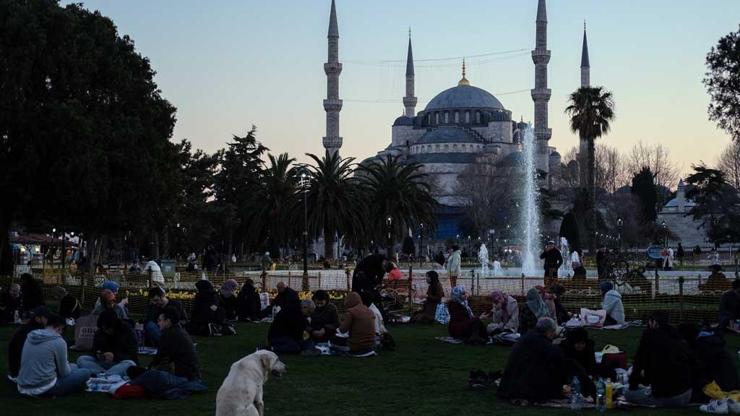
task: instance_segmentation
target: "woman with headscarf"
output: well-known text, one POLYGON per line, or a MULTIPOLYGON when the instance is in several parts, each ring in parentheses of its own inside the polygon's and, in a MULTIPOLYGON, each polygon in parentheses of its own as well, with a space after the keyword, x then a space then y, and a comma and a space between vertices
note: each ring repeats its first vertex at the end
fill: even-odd
POLYGON ((217 336, 221 334, 224 325, 225 317, 223 309, 219 307, 219 302, 217 294, 212 285, 208 280, 199 280, 195 285, 197 292, 193 301, 191 319, 187 325, 187 330, 191 335, 206 336, 217 336))
POLYGON ((261 308, 261 302, 259 294, 255 288, 254 283, 251 279, 247 279, 239 292, 237 299, 237 313, 239 321, 258 321, 262 318, 260 316, 261 308))
POLYGON ((565 294, 565 287, 559 284, 555 284, 550 287, 548 294, 552 296, 552 300, 555 308, 555 313, 554 317, 559 325, 562 325, 570 319, 570 315, 562 304, 562 299, 565 294))
POLYGON ((219 300, 220 306, 224 311, 225 317, 229 320, 235 320, 237 317, 237 298, 235 292, 238 287, 238 282, 234 279, 228 279, 222 285, 219 292, 219 300))
POLYGON ((426 281, 428 285, 426 300, 424 302, 421 310, 414 315, 412 319, 414 322, 425 323, 434 323, 437 307, 441 302, 441 301, 444 296, 444 290, 439 280, 438 273, 434 271, 428 271, 426 274, 426 281))
POLYGON ((491 319, 492 323, 487 326, 487 333, 505 332, 518 332, 519 324, 519 310, 517 301, 512 297, 500 291, 493 291, 491 294, 492 304, 492 308, 490 312, 481 315, 481 319, 491 319))
POLYGON ((268 343, 272 351, 279 354, 284 353, 300 353, 304 346, 303 338, 304 332, 310 328, 307 318, 304 314, 300 299, 298 293, 289 288, 285 288, 279 311, 276 314, 268 330, 268 343))
POLYGON ((544 317, 548 317, 552 318, 552 314, 549 308, 545 302, 540 291, 536 288, 532 288, 527 292, 526 299, 526 304, 521 312, 519 326, 519 332, 523 335, 535 327, 538 319, 544 317))
POLYGON ((600 285, 601 292, 603 296, 602 310, 603 308, 606 312, 606 319, 603 325, 614 325, 618 324, 620 325, 625 323, 625 316, 624 307, 622 301, 621 294, 614 289, 612 283, 608 281, 604 281, 600 285))
POLYGON ((451 299, 447 304, 450 315, 450 320, 448 330, 451 337, 470 343, 477 344, 485 343, 487 340, 487 336, 485 327, 480 320, 473 313, 469 305, 464 285, 460 284, 454 287, 451 292, 451 299))

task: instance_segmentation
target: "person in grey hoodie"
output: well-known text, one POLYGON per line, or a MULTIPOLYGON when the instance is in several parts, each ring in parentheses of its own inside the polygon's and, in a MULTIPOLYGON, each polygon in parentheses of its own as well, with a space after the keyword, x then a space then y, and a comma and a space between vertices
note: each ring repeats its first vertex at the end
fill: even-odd
POLYGON ((624 307, 622 301, 621 294, 614 289, 612 283, 608 281, 605 281, 600 284, 600 288, 603 296, 603 300, 602 307, 607 313, 606 319, 604 324, 606 325, 625 324, 625 316, 624 307))
POLYGON ((64 319, 57 315, 51 314, 48 319, 46 328, 34 330, 29 333, 23 348, 20 369, 17 379, 17 388, 21 394, 31 396, 65 396, 83 390, 92 373, 90 370, 73 368, 68 362, 67 345, 62 336, 65 326, 64 319))

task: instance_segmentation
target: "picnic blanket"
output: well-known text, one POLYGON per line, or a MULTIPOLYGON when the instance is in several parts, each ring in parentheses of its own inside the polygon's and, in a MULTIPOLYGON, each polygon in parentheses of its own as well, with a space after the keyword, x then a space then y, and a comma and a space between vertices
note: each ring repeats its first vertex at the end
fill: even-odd
POLYGON ((128 382, 118 375, 105 375, 88 379, 86 383, 86 391, 89 392, 104 393, 113 394, 122 386, 128 382))
POLYGON ((159 349, 151 347, 141 346, 138 349, 138 354, 141 355, 156 355, 159 349))
POLYGON ((461 340, 451 337, 447 336, 445 337, 435 337, 436 340, 446 343, 453 344, 461 344, 465 343, 461 340))

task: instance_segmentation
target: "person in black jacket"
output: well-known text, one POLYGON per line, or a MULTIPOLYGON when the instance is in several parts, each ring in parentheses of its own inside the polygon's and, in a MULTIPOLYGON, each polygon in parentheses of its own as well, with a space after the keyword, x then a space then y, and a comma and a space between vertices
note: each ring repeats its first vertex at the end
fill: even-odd
POLYGON ((594 346, 594 341, 589 338, 588 333, 585 328, 574 328, 567 331, 565 340, 561 342, 560 347, 565 358, 580 366, 588 375, 593 376, 597 374, 594 346))
POLYGON ((719 310, 719 326, 720 330, 724 330, 729 325, 736 320, 740 318, 740 279, 737 279, 732 282, 732 289, 723 293, 720 299, 719 310))
POLYGON ((258 321, 262 318, 260 316, 261 308, 261 301, 259 295, 256 290, 254 283, 251 279, 247 279, 238 294, 237 299, 237 313, 239 321, 258 321))
POLYGON ((324 343, 334 338, 336 330, 339 326, 339 320, 336 306, 330 302, 329 294, 323 290, 319 290, 314 293, 313 299, 315 308, 311 315, 310 325, 311 329, 310 335, 313 342, 320 343, 324 343))
POLYGON ((163 289, 159 287, 151 287, 148 293, 149 303, 144 327, 146 336, 147 344, 154 347, 158 345, 161 335, 161 331, 158 323, 158 319, 165 307, 169 307, 178 310, 179 322, 183 323, 187 321, 187 316, 182 304, 178 301, 168 299, 163 289))
POLYGON ((235 292, 238 288, 238 282, 233 279, 227 279, 222 285, 219 291, 219 306, 223 309, 226 320, 237 320, 237 314, 238 300, 235 292))
POLYGON ((553 278, 557 279, 558 275, 558 268, 562 265, 563 261, 561 253, 555 245, 554 241, 549 241, 546 245, 545 250, 540 254, 540 259, 544 259, 544 268, 545 272, 544 277, 547 278, 553 278))
POLYGON ((595 387, 586 374, 577 372, 575 368, 569 366, 560 348, 551 344, 556 335, 557 325, 552 318, 545 317, 539 319, 534 329, 523 336, 513 348, 506 365, 498 391, 499 397, 511 400, 524 400, 537 403, 564 398, 572 377, 577 376, 581 383, 583 396, 593 396, 595 387))
POLYGON ((195 284, 197 291, 193 303, 191 313, 191 318, 186 328, 190 334, 200 336, 221 335, 226 326, 224 310, 220 306, 218 296, 210 282, 206 280, 200 280, 195 284))
POLYGON ((180 315, 177 309, 170 307, 165 307, 159 317, 158 322, 161 332, 161 337, 157 354, 150 364, 149 368, 167 371, 177 376, 186 378, 189 380, 201 380, 201 375, 198 360, 192 340, 180 324, 180 315))
POLYGON ((45 305, 43 290, 39 282, 34 279, 33 275, 24 272, 21 277, 21 294, 23 311, 27 314, 36 307, 45 305))
POLYGON ((638 404, 660 407, 679 407, 689 405, 692 396, 689 347, 675 328, 670 326, 667 313, 663 311, 655 311, 648 320, 648 326, 643 333, 633 363, 633 371, 629 381, 629 389, 624 393, 627 401, 638 404), (651 387, 642 389, 639 384, 651 387))
POLYGON ((302 311, 301 304, 298 294, 293 290, 286 287, 283 292, 280 309, 276 314, 273 321, 268 330, 268 343, 273 352, 280 353, 298 353, 302 350, 303 338, 303 333, 310 328, 307 318, 302 311))
POLYGON ((365 305, 368 306, 372 303, 380 308, 380 294, 377 288, 382 282, 385 273, 385 257, 380 254, 373 254, 366 257, 358 263, 353 273, 352 284, 352 291, 357 292, 361 297, 365 305))
POLYGON ((740 388, 740 383, 734 358, 727 352, 725 340, 709 328, 700 329, 698 325, 689 323, 679 325, 679 332, 689 346, 691 354, 692 397, 691 403, 706 403, 711 399, 703 393, 703 387, 714 381, 718 384, 722 391, 733 391, 740 388))
POLYGON ((45 328, 51 313, 46 306, 40 306, 33 310, 30 318, 28 322, 20 326, 13 335, 8 346, 8 378, 13 382, 17 377, 20 370, 22 350, 28 335, 31 331, 45 328))
POLYGON ((565 287, 559 284, 555 284, 549 288, 549 292, 553 295, 553 301, 555 305, 555 315, 558 325, 562 325, 570 319, 570 315, 562 304, 562 299, 565 294, 565 287))
POLYGON ((14 323, 15 319, 16 313, 20 314, 21 304, 21 292, 20 285, 16 284, 11 284, 7 291, 0 288, 0 324, 14 323))
POLYGON ((115 375, 124 376, 128 368, 138 363, 138 345, 132 329, 117 316, 116 312, 110 309, 106 309, 98 317, 97 325, 98 329, 94 336, 93 347, 94 356, 88 355, 80 356, 77 361, 78 367, 88 369, 97 374, 115 375))

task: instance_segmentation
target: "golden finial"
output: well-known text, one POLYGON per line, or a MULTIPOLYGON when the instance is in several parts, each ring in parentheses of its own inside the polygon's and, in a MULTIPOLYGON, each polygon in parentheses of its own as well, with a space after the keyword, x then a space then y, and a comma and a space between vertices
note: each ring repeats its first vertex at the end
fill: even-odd
POLYGON ((470 83, 466 78, 466 69, 465 60, 463 57, 462 70, 462 79, 459 81, 458 86, 468 86, 471 84, 470 83))

